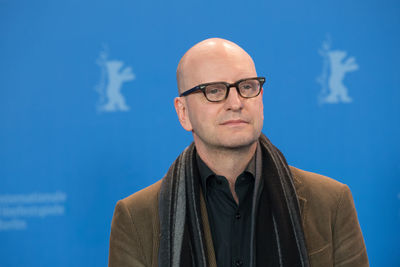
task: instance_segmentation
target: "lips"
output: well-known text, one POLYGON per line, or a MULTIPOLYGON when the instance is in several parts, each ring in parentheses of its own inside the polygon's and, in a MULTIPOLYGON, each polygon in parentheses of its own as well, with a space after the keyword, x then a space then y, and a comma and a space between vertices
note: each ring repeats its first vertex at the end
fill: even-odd
POLYGON ((240 119, 234 119, 236 120, 231 120, 225 121, 222 123, 220 124, 223 125, 236 125, 247 124, 248 122, 244 120, 240 119))

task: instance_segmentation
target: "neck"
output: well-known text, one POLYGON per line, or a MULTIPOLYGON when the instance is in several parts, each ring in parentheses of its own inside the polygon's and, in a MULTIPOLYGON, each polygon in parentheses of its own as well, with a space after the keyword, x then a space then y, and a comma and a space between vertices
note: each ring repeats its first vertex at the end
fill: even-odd
POLYGON ((237 177, 243 172, 253 156, 256 150, 257 142, 255 142, 248 146, 244 147, 231 149, 229 148, 213 148, 207 147, 201 144, 196 144, 196 150, 200 157, 206 164, 215 174, 223 176, 227 178, 231 186, 235 184, 237 177))

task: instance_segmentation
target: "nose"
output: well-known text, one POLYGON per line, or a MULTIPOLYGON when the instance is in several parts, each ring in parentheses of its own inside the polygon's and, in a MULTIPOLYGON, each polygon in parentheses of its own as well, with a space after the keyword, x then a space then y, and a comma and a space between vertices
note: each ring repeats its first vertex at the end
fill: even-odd
POLYGON ((228 97, 227 97, 225 101, 225 105, 227 110, 241 110, 243 107, 243 102, 244 100, 239 94, 236 87, 231 87, 229 91, 228 97))

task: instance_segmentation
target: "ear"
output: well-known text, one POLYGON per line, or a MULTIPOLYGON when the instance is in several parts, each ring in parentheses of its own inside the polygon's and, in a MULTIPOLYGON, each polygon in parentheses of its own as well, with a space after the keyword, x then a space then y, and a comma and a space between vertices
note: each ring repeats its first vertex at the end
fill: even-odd
POLYGON ((192 127, 188 114, 187 104, 185 99, 182 97, 176 97, 174 100, 174 104, 176 112, 177 112, 178 118, 183 128, 188 131, 192 131, 193 128, 192 127))

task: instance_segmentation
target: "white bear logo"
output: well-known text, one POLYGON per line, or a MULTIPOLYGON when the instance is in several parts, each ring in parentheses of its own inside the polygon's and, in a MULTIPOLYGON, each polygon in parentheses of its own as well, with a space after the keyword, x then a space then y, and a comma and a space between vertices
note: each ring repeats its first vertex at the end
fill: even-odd
POLYGON ((359 67, 355 61, 355 57, 348 57, 346 60, 347 54, 345 51, 337 50, 331 50, 329 42, 325 41, 322 48, 319 52, 324 59, 323 68, 323 72, 317 80, 321 85, 322 89, 320 94, 319 99, 320 104, 325 103, 348 103, 352 102, 352 98, 348 95, 348 89, 343 83, 344 78, 347 73, 353 71, 358 70, 359 67))
POLYGON ((128 111, 130 108, 126 103, 124 96, 121 94, 121 90, 123 83, 134 80, 135 79, 135 75, 132 71, 131 67, 127 66, 123 67, 124 66, 124 62, 117 60, 107 60, 108 56, 106 52, 102 52, 99 59, 98 59, 97 63, 102 69, 101 80, 99 84, 96 88, 96 91, 99 93, 100 97, 98 108, 99 111, 111 112, 116 111, 128 111))

